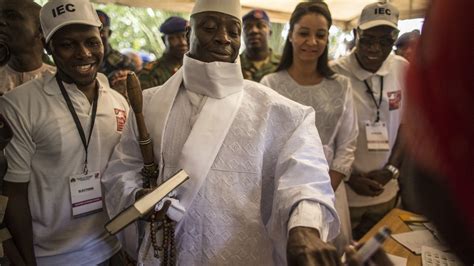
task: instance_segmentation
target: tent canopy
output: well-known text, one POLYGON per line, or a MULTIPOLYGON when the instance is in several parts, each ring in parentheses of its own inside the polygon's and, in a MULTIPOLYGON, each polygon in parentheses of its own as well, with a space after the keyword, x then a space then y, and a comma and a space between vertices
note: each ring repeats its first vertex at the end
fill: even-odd
MULTIPOLYGON (((351 29, 357 22, 358 16, 365 5, 377 1, 375 0, 326 0, 333 17, 334 23, 344 29, 351 29)), ((294 0, 241 0, 244 13, 254 8, 260 8, 266 10, 273 22, 287 22, 296 5, 302 1, 294 0)), ((108 4, 108 3, 136 7, 144 7, 163 10, 190 13, 194 4, 195 0, 92 0, 93 2, 108 4)), ((406 19, 423 17, 428 4, 429 0, 392 0, 391 3, 398 7, 400 11, 400 19, 406 19)))

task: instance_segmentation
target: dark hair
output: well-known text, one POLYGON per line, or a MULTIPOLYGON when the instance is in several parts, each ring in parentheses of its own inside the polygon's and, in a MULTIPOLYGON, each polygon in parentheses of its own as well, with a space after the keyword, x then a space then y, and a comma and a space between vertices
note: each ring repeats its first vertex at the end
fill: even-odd
MULTIPOLYGON (((285 43, 282 56, 279 64, 275 72, 283 70, 287 70, 291 65, 293 61, 293 52, 292 45, 289 40, 290 36, 294 29, 294 25, 305 15, 309 13, 315 13, 320 14, 325 17, 328 22, 328 30, 332 24, 332 19, 331 14, 328 7, 326 3, 321 1, 313 1, 311 2, 302 2, 298 4, 292 14, 289 22, 290 26, 289 32, 287 37, 285 43)), ((322 75, 326 78, 332 79, 335 73, 329 66, 328 63, 328 44, 326 47, 322 55, 319 57, 316 70, 322 75)))

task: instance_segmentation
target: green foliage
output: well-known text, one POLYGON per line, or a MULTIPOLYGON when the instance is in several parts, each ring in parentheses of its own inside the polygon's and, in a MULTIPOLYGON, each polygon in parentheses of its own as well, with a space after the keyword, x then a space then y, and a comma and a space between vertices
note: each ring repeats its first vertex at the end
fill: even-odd
MULTIPOLYGON (((111 19, 111 26, 112 34, 109 41, 114 48, 118 50, 129 48, 138 51, 144 51, 155 54, 158 57, 164 49, 164 45, 161 39, 161 34, 159 30, 160 25, 170 16, 180 16, 188 20, 190 15, 181 13, 156 10, 149 8, 139 8, 109 4, 94 4, 95 8, 103 11, 107 13, 111 19)), ((45 4, 48 0, 33 0, 41 5, 45 4)))
POLYGON ((272 34, 270 39, 269 42, 270 47, 278 54, 282 54, 284 44, 286 39, 286 35, 287 29, 286 24, 278 23, 271 23, 272 34), (283 37, 282 33, 283 34, 285 35, 283 37))
POLYGON ((161 39, 162 34, 158 31, 160 26, 169 16, 180 16, 188 20, 190 15, 174 12, 170 12, 158 10, 154 10, 150 8, 138 8, 114 5, 110 4, 106 5, 100 4, 95 7, 105 12, 111 17, 111 28, 113 32, 110 41, 113 47, 119 50, 126 48, 130 48, 137 51, 145 51, 159 56, 164 49, 164 45, 161 39))
MULTIPOLYGON (((156 10, 149 8, 140 8, 124 6, 112 4, 94 4, 95 8, 105 12, 111 17, 111 30, 113 32, 109 41, 115 49, 120 50, 130 48, 136 51, 145 51, 153 54, 158 58, 162 53, 164 47, 159 30, 160 25, 170 16, 180 16, 189 20, 189 14, 156 10)), ((287 28, 286 24, 272 23, 272 35, 270 41, 270 45, 276 53, 281 54, 285 40, 286 40, 287 28)), ((337 47, 337 39, 332 35, 330 48, 337 47)), ((41 5, 45 4, 48 0, 33 0, 41 5)))

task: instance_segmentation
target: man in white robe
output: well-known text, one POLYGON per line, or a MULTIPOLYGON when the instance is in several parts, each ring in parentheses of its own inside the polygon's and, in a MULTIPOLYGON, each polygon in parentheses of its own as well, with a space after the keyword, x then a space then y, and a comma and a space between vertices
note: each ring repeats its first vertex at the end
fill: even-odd
MULTIPOLYGON (((143 165, 138 139, 136 117, 143 116, 154 145, 154 152, 160 171, 158 182, 164 181, 179 169, 184 169, 191 178, 176 190, 177 198, 168 211, 168 215, 177 222, 175 234, 178 265, 281 265, 297 263, 315 263, 327 265, 339 263, 335 248, 325 242, 334 238, 339 232, 339 220, 334 207, 334 193, 331 187, 327 164, 315 125, 313 109, 288 100, 265 86, 243 79, 237 60, 240 45, 241 25, 239 0, 227 1, 225 6, 216 0, 198 0, 192 12, 190 33, 190 52, 185 56, 183 67, 162 86, 143 91, 143 113, 130 114, 120 143, 116 148, 102 181, 106 191, 105 199, 109 216, 113 217, 134 202, 136 193, 142 189, 142 178, 139 173, 143 165)), ((139 247, 136 222, 125 229, 122 235, 122 242, 128 253, 146 265, 161 263, 153 255, 148 223, 145 229, 145 235, 139 247)))

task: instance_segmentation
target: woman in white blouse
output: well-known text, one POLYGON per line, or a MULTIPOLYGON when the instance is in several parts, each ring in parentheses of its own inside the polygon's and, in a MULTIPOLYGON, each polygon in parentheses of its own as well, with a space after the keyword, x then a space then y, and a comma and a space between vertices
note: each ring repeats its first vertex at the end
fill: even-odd
POLYGON ((348 79, 335 74, 328 66, 328 41, 329 29, 332 22, 331 15, 327 6, 324 2, 302 2, 296 7, 290 19, 290 30, 284 48, 280 64, 275 73, 269 74, 262 79, 261 83, 273 89, 286 97, 305 105, 312 106, 316 112, 316 124, 324 149, 330 170, 329 172, 333 188, 336 192, 336 208, 341 219, 341 233, 334 243, 340 254, 351 239, 351 228, 345 187, 342 181, 350 177, 351 167, 354 158, 354 154, 358 132, 356 113, 353 105, 352 92, 348 79))

